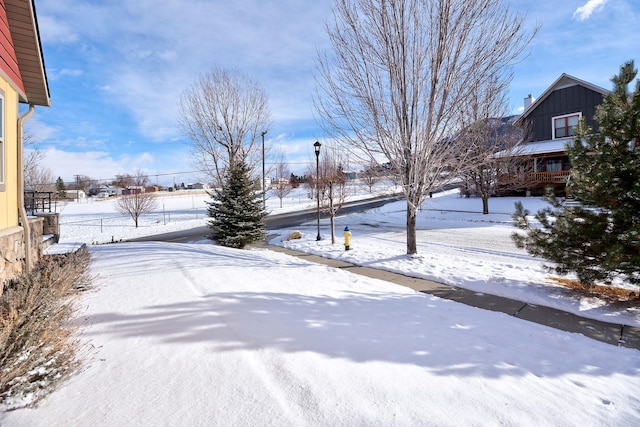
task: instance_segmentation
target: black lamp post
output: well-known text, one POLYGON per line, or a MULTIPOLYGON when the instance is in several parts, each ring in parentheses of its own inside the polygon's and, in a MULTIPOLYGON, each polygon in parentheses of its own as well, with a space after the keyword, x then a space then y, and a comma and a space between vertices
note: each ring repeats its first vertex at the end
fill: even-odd
POLYGON ((265 152, 264 137, 267 132, 266 130, 261 133, 262 141, 262 183, 263 209, 266 209, 266 192, 265 183, 266 185, 265 178, 265 152))
POLYGON ((319 178, 319 156, 321 144, 318 140, 313 144, 314 148, 316 157, 316 184, 317 206, 317 241, 321 241, 320 228, 320 211, 319 178))

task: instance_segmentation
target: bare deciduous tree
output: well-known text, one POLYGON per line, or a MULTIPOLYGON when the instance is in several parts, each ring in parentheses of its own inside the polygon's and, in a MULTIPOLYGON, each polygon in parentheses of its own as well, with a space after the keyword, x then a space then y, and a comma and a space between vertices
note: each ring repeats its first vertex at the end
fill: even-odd
POLYGON ((495 79, 487 84, 477 87, 477 91, 464 106, 465 112, 462 129, 457 137, 461 139, 466 147, 467 167, 462 172, 463 188, 467 196, 472 192, 481 197, 484 215, 489 213, 489 198, 499 192, 511 189, 514 181, 506 178, 517 174, 517 170, 526 160, 520 143, 522 136, 522 130, 514 125, 517 116, 506 116, 507 104, 505 95, 508 81, 495 79))
POLYGON ((51 192, 55 191, 55 179, 50 169, 42 167, 37 163, 30 163, 27 167, 25 163, 24 181, 26 190, 27 189, 39 192, 51 192))
POLYGON ((121 213, 129 215, 134 220, 136 229, 137 227, 138 229, 139 219, 142 214, 151 212, 157 208, 157 200, 154 193, 152 193, 145 191, 148 183, 148 177, 138 170, 133 177, 133 184, 129 188, 129 194, 123 195, 117 200, 117 208, 121 213))
POLYGON ((127 174, 116 174, 114 180, 112 180, 111 185, 112 185, 119 188, 127 188, 130 186, 134 185, 134 178, 135 177, 130 174, 126 173, 127 174))
POLYGON ((263 132, 267 131, 270 125, 270 115, 267 95, 257 81, 242 73, 216 67, 201 77, 188 89, 182 95, 180 103, 179 119, 182 132, 191 140, 193 157, 198 169, 204 172, 218 185, 223 182, 225 171, 240 159, 245 159, 253 171, 260 157, 256 144, 263 132))
POLYGON ((512 124, 518 116, 512 116, 501 118, 486 118, 478 121, 472 128, 464 133, 464 137, 469 144, 469 153, 472 158, 468 161, 469 167, 463 171, 462 175, 464 190, 467 194, 474 193, 482 199, 483 214, 489 214, 489 198, 503 191, 507 191, 514 188, 514 180, 506 179, 518 174, 518 169, 526 162, 524 154, 518 156, 517 153, 522 150, 519 144, 521 137, 521 131, 512 124))
POLYGON ((75 182, 69 184, 69 189, 81 190, 85 192, 85 194, 90 195, 93 191, 93 193, 97 193, 99 186, 98 182, 94 179, 88 176, 82 175, 75 175, 75 182))
POLYGON ((272 191, 279 199, 281 209, 283 206, 283 199, 292 191, 293 187, 291 181, 291 173, 286 161, 286 157, 284 153, 280 153, 276 155, 276 159, 273 170, 274 180, 272 183, 272 191))
POLYGON ((367 166, 360 175, 363 181, 368 187, 371 194, 373 191, 373 187, 383 178, 384 174, 383 172, 384 168, 375 161, 370 161, 367 166))
POLYGON ((464 112, 461 107, 477 89, 493 78, 510 78, 510 66, 520 55, 532 36, 523 29, 525 16, 513 13, 499 0, 335 0, 334 21, 327 28, 334 54, 320 54, 318 60, 319 77, 316 107, 328 133, 373 158, 383 154, 398 173, 407 204, 407 254, 417 254, 416 229, 416 214, 424 196, 458 175, 457 171, 465 162, 464 148, 450 137, 459 132, 464 112))
POLYGON ((26 133, 24 137, 24 143, 29 149, 25 151, 24 166, 24 179, 25 189, 33 190, 38 192, 55 191, 55 186, 53 174, 50 169, 44 167, 40 164, 44 157, 43 153, 35 142, 32 134, 26 133))
POLYGON ((335 218, 337 214, 342 208, 346 200, 347 192, 347 177, 343 170, 345 164, 344 159, 339 153, 336 147, 327 147, 325 144, 318 167, 319 176, 316 176, 316 172, 315 167, 310 167, 309 175, 313 177, 313 186, 320 199, 321 210, 328 213, 330 218, 331 238, 332 245, 336 240, 335 231, 335 218))

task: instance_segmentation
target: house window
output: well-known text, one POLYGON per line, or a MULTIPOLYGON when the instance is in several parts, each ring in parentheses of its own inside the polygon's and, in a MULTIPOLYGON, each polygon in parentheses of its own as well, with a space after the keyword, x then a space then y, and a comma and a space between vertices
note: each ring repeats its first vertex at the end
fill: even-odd
POLYGON ((563 170, 562 163, 562 159, 556 159, 558 158, 554 159, 547 159, 546 162, 546 171, 549 172, 558 172, 562 170, 563 170))
POLYGON ((563 138, 570 137, 575 135, 574 127, 578 125, 581 113, 573 113, 575 114, 566 115, 553 118, 553 128, 554 130, 553 139, 563 138))
POLYGON ((5 153, 6 149, 4 129, 4 94, 0 91, 0 191, 5 191, 6 171, 6 155, 5 153))

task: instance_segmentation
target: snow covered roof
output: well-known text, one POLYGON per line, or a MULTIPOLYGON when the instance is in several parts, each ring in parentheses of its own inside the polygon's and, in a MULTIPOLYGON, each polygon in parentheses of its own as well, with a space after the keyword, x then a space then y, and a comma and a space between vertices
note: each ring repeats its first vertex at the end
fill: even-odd
POLYGON ((520 143, 512 149, 499 152, 494 155, 498 158, 520 156, 526 156, 565 152, 566 150, 566 144, 572 141, 572 138, 563 138, 561 139, 540 141, 528 143, 520 143))
POLYGON ((522 154, 529 155, 552 153, 557 152, 561 152, 565 151, 566 144, 572 141, 572 138, 565 138, 561 139, 549 140, 544 141, 540 141, 528 143, 521 147, 522 151, 522 154))

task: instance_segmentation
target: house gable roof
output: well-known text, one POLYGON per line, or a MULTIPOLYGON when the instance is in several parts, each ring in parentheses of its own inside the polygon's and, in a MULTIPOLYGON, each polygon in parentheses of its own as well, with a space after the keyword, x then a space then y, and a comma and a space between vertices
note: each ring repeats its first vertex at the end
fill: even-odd
POLYGON ((590 83, 567 74, 563 73, 560 77, 547 88, 522 114, 517 120, 516 125, 521 126, 523 122, 530 114, 532 112, 551 95, 554 91, 572 86, 578 85, 602 94, 603 96, 608 94, 611 91, 590 83))
POLYGON ((24 93, 20 93, 20 102, 43 106, 51 106, 49 88, 45 68, 36 15, 34 0, 4 0, 7 18, 24 90, 24 93))

